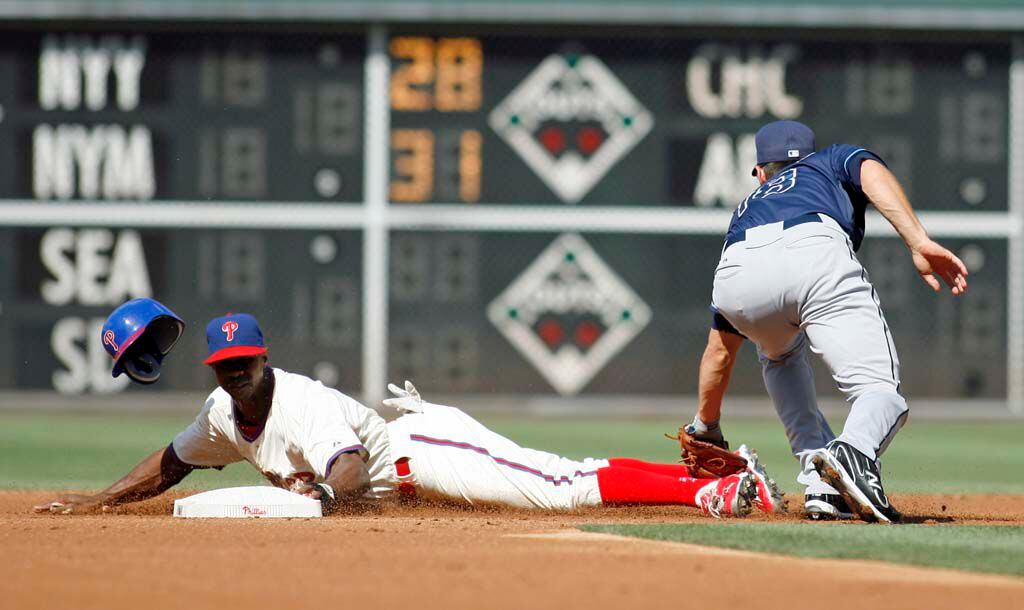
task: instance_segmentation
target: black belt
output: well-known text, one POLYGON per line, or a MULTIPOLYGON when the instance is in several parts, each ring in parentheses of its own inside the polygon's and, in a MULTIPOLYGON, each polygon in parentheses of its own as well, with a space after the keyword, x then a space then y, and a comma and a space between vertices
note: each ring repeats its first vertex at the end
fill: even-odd
MULTIPOLYGON (((788 229, 803 224, 814 222, 823 223, 818 213, 808 213, 792 218, 783 221, 783 230, 788 229)), ((742 242, 746 239, 745 230, 727 239, 724 246, 723 250, 736 243, 742 242)))

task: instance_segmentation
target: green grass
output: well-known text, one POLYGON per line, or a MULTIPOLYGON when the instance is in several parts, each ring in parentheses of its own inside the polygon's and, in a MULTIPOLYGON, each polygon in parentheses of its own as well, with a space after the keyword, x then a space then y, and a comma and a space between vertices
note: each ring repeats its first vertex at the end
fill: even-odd
MULTIPOLYGON (((0 488, 101 489, 127 473, 134 465, 151 452, 168 444, 177 432, 189 423, 191 417, 160 417, 137 415, 0 415, 0 488)), ((263 479, 253 468, 243 463, 229 466, 222 471, 206 470, 192 473, 182 486, 197 488, 208 488, 259 483, 263 479)))
MULTIPOLYGON (((883 475, 887 490, 898 492, 933 493, 1024 493, 1024 421, 976 422, 910 422, 900 433, 883 458, 883 475)), ((666 420, 616 421, 599 420, 567 421, 519 421, 497 420, 488 422, 493 429, 529 446, 559 452, 570 457, 626 456, 657 461, 677 460, 676 445, 662 436, 663 432, 674 432, 679 422, 666 420)), ((794 492, 803 489, 795 480, 798 473, 797 462, 792 456, 781 424, 776 420, 737 420, 724 423, 726 435, 734 447, 743 442, 756 449, 772 475, 786 491, 794 492)), ((833 429, 841 429, 841 422, 833 421, 833 429)))
MULTIPOLYGON (((869 559, 1024 576, 1024 527, 960 527, 908 526, 888 527, 850 524, 837 527, 796 524, 733 523, 710 525, 655 525, 587 526, 586 530, 798 556, 869 559)), ((190 416, 47 414, 0 414, 0 488, 101 489, 123 475, 149 453, 165 445, 192 420, 190 416)), ((885 457, 884 475, 889 492, 1024 493, 1024 444, 1024 421, 985 423, 914 422, 903 430, 885 457)), ((574 457, 626 456, 670 463, 678 458, 676 443, 663 438, 662 433, 676 430, 677 420, 545 420, 493 418, 484 421, 494 430, 528 446, 574 457)), ((786 491, 798 491, 796 462, 791 456, 781 425, 776 420, 726 422, 727 437, 736 445, 744 441, 757 449, 786 491)), ((262 479, 248 464, 231 465, 222 472, 207 470, 191 474, 182 487, 197 489, 261 483, 262 479)))
MULTIPOLYGON (((0 414, 0 488, 53 488, 98 489, 120 477, 148 453, 169 443, 176 433, 190 422, 190 416, 47 414, 0 414)), ((1024 422, 1002 422, 980 423, 912 422, 901 432, 884 458, 883 470, 888 492, 997 493, 1024 493, 1024 443, 1024 422)), ((670 463, 678 458, 675 442, 663 438, 662 432, 673 432, 680 422, 671 420, 548 420, 496 418, 484 421, 493 429, 526 446, 556 452, 573 458, 625 456, 670 463)), ((738 420, 725 423, 726 435, 735 446, 744 441, 758 450, 770 471, 787 492, 801 489, 795 481, 797 468, 778 420, 738 420)), ((203 488, 256 483, 263 479, 247 464, 237 464, 220 471, 194 472, 185 482, 185 486, 203 488)))
POLYGON ((1024 526, 975 526, 941 527, 919 525, 885 526, 857 524, 829 527, 812 524, 775 524, 733 523, 709 525, 683 524, 627 525, 589 525, 582 528, 587 531, 742 550, 816 558, 862 559, 973 571, 1024 576, 1024 526))

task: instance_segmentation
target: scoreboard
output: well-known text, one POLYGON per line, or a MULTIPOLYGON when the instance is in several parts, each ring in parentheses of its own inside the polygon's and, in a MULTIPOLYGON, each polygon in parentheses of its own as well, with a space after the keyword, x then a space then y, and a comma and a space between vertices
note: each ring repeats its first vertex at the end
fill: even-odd
POLYGON ((0 176, 3 197, 44 201, 104 200, 113 201, 264 201, 361 202, 363 180, 362 121, 365 38, 358 35, 325 35, 249 34, 242 32, 65 32, 40 34, 6 33, 0 43, 0 75, 9 86, 1 93, 4 172, 0 176))
POLYGON ((854 142, 877 151, 901 177, 920 210, 1007 210, 1008 92, 1009 44, 905 39, 897 43, 792 34, 718 34, 688 31, 641 36, 616 33, 471 35, 447 30, 444 35, 402 34, 390 38, 392 182, 390 192, 392 202, 426 202, 573 205, 734 207, 756 185, 749 174, 754 162, 753 134, 766 120, 796 118, 814 127, 819 143, 854 142))
MULTIPOLYGON (((112 308, 129 298, 154 296, 187 320, 187 331, 156 390, 205 390, 213 383, 202 367, 204 321, 229 310, 253 312, 264 326, 275 365, 309 374, 352 394, 380 392, 365 386, 368 320, 386 315, 386 376, 446 393, 599 395, 692 394, 708 325, 711 278, 730 213, 755 185, 753 136, 762 123, 781 118, 799 119, 815 129, 818 145, 849 142, 877 151, 900 178, 917 209, 945 221, 937 235, 971 266, 971 290, 965 298, 935 297, 916 276, 900 241, 870 235, 860 254, 877 287, 903 361, 904 387, 915 396, 998 399, 1007 396, 1011 302, 1005 289, 1011 268, 1011 41, 1007 36, 831 30, 451 26, 400 25, 376 41, 366 27, 178 23, 150 26, 6 29, 0 40, 0 175, 0 390, 52 390, 69 395, 131 391, 123 379, 113 380, 96 329, 112 308), (535 228, 536 215, 590 210, 617 219, 665 211, 640 229, 580 230, 572 225, 535 228), (372 209, 381 209, 387 238, 385 275, 366 276, 372 209), (388 311, 365 311, 365 293, 383 282, 388 311), (425 226, 414 229, 392 222, 402 211, 427 210, 425 226), (459 231, 429 221, 432 212, 467 219, 459 231), (233 210, 232 221, 202 225, 210 210, 233 210), (361 219, 341 228, 330 218, 343 208, 361 219), (511 209, 502 226, 472 220, 511 209), (986 218, 976 234, 957 225, 986 218), (151 221, 160 209, 174 209, 175 218, 151 221), (59 222, 32 220, 53 209, 59 222), (690 213, 708 213, 699 227, 690 213)), ((761 394, 753 350, 747 348, 733 384, 736 393, 761 394)), ((829 394, 832 380, 819 369, 819 391, 829 394)))
POLYGON ((216 31, 5 33, 0 46, 0 74, 9 85, 0 94, 3 109, 0 188, 3 198, 37 200, 363 202, 363 106, 386 102, 390 118, 390 202, 413 203, 732 207, 750 191, 754 131, 768 119, 797 118, 815 127, 819 143, 855 142, 879 152, 902 178, 918 208, 961 211, 1007 209, 1009 43, 993 41, 935 41, 933 37, 882 44, 872 39, 786 33, 707 33, 688 30, 634 34, 585 30, 571 34, 482 32, 477 30, 394 32, 387 43, 390 62, 389 100, 364 99, 366 36, 357 33, 216 31))
POLYGON ((230 310, 255 312, 263 326, 278 366, 306 371, 337 387, 359 387, 360 375, 362 235, 357 231, 247 230, 196 231, 179 229, 97 228, 57 227, 42 229, 0 229, 0 259, 16 263, 0 270, 4 291, 0 355, 0 386, 7 388, 51 388, 66 394, 119 392, 128 386, 125 377, 110 378, 111 361, 96 337, 113 306, 142 295, 158 298, 186 321, 186 333, 170 357, 158 388, 172 390, 200 390, 209 386, 212 378, 200 364, 206 356, 205 321, 230 310))

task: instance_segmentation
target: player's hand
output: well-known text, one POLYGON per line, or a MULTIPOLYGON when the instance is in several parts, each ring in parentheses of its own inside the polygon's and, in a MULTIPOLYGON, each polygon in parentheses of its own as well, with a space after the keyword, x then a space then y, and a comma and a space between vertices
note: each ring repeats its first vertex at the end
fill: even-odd
POLYGON ((695 439, 706 442, 726 450, 730 447, 724 437, 720 424, 717 421, 709 426, 700 420, 699 416, 695 416, 693 421, 684 428, 685 432, 695 439))
POLYGON ((300 494, 302 495, 321 502, 322 513, 326 515, 336 512, 340 505, 332 487, 324 483, 313 485, 310 489, 300 494))
POLYGON ((922 279, 937 292, 941 290, 941 285, 935 275, 939 276, 950 288, 953 294, 958 296, 964 294, 967 289, 967 278, 968 272, 963 262, 950 251, 932 240, 928 239, 921 244, 911 248, 913 262, 922 279))
POLYGON ((404 389, 394 384, 388 384, 388 390, 396 397, 383 400, 384 405, 400 410, 408 412, 422 412, 423 408, 423 401, 418 391, 410 381, 406 380, 404 389))
POLYGON ((294 478, 288 482, 287 490, 297 494, 302 495, 316 499, 319 499, 319 495, 314 497, 311 493, 315 488, 315 484, 298 478, 294 478))
POLYGON ((104 498, 98 496, 68 493, 60 495, 55 499, 45 504, 35 506, 33 510, 37 513, 64 514, 91 514, 108 511, 110 507, 104 503, 104 498))

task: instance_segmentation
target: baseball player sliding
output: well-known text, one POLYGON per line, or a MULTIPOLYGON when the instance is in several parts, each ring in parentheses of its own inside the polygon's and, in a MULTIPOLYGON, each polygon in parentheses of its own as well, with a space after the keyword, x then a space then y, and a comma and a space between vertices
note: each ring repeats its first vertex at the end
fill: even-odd
POLYGON ((770 512, 781 510, 781 497, 754 454, 747 453, 746 470, 720 478, 695 478, 685 465, 652 463, 624 458, 572 460, 548 453, 524 448, 490 430, 457 408, 424 402, 409 381, 404 389, 389 385, 394 397, 384 402, 405 414, 389 423, 353 399, 304 376, 268 366, 268 353, 260 327, 250 314, 233 314, 211 320, 206 330, 209 353, 205 363, 212 367, 219 387, 210 394, 197 418, 168 445, 147 457, 123 478, 96 495, 63 495, 35 510, 63 514, 86 512, 156 496, 181 481, 192 469, 217 468, 245 459, 275 485, 321 500, 325 513, 359 500, 412 495, 432 499, 546 509, 573 509, 586 506, 632 504, 662 504, 692 506, 711 516, 744 516, 755 506, 770 512))
POLYGON ((714 279, 712 300, 713 322, 700 368, 698 412, 686 431, 703 440, 721 441, 720 410, 737 352, 745 337, 756 344, 767 388, 803 470, 797 480, 806 486, 805 511, 811 518, 850 518, 855 514, 868 521, 894 522, 901 518, 883 490, 878 460, 908 416, 908 405, 900 393, 899 361, 879 300, 854 252, 862 245, 866 204, 871 203, 903 238, 919 275, 936 291, 942 289, 937 275, 959 296, 967 290, 967 270, 958 257, 928 237, 898 181, 877 155, 863 148, 840 144, 816 151, 812 129, 796 121, 778 121, 763 126, 756 135, 757 164, 753 171, 761 185, 735 209, 714 279), (841 392, 853 403, 842 433, 837 439, 818 408, 811 369, 804 353, 809 349, 823 358, 841 392))

